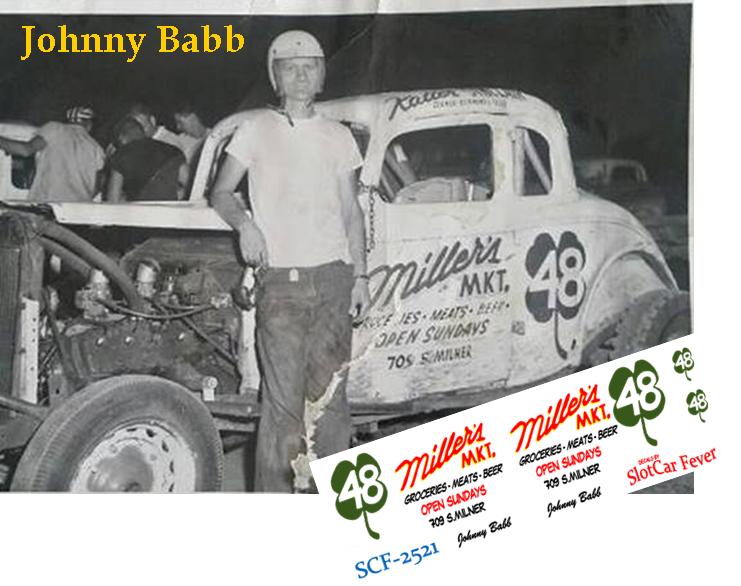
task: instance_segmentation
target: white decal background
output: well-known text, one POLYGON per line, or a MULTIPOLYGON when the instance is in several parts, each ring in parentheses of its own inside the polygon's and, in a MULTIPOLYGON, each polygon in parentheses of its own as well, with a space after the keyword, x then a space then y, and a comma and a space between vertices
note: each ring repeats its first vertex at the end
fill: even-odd
POLYGON ((328 520, 337 541, 357 547, 362 556, 337 560, 348 568, 344 580, 381 580, 392 574, 414 579, 418 564, 469 564, 469 558, 493 555, 504 540, 548 530, 549 523, 567 524, 577 510, 598 517, 611 502, 627 493, 690 472, 703 473, 719 459, 731 456, 719 447, 715 435, 719 415, 712 398, 724 391, 706 386, 708 344, 692 335, 435 421, 311 463, 328 520), (340 518, 339 509, 357 512, 356 520, 340 518), (376 462, 364 465, 361 454, 369 454, 376 462), (342 465, 358 467, 338 476, 342 465))

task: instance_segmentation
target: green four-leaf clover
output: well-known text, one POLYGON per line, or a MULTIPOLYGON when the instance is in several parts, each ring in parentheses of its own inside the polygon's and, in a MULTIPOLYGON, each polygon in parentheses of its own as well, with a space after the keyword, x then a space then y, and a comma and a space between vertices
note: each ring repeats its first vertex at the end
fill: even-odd
POLYGON ((709 405, 704 391, 699 389, 695 392, 690 392, 686 399, 688 406, 688 410, 691 415, 698 415, 703 424, 705 421, 701 415, 707 410, 709 405))
POLYGON ((369 535, 375 539, 379 539, 380 534, 371 529, 368 522, 368 514, 378 512, 384 505, 387 498, 387 488, 379 479, 381 471, 378 463, 373 457, 366 453, 360 453, 354 465, 349 460, 344 460, 337 464, 331 478, 331 486, 334 492, 338 495, 335 504, 337 511, 343 518, 350 520, 356 520, 362 515, 369 535))
POLYGON ((648 435, 645 420, 655 419, 663 410, 665 403, 665 398, 661 389, 656 386, 659 379, 656 369, 648 362, 644 360, 637 360, 633 371, 626 367, 620 367, 614 373, 609 384, 609 394, 615 401, 613 413, 620 424, 631 427, 641 423, 645 439, 651 446, 656 446, 658 442, 648 435))
POLYGON ((688 371, 692 370, 694 366, 694 361, 691 352, 688 348, 684 348, 681 350, 677 350, 673 355, 674 370, 678 373, 686 376, 687 380, 691 380, 688 374, 688 371))

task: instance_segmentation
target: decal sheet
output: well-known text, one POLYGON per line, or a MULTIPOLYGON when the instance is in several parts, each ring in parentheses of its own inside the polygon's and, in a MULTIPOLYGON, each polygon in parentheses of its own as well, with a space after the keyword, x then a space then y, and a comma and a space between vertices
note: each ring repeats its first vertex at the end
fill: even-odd
POLYGON ((345 559, 347 580, 381 579, 383 575, 413 574, 416 564, 460 562, 456 555, 483 554, 509 535, 549 523, 576 522, 581 514, 594 514, 613 498, 713 465, 721 455, 714 439, 713 395, 720 390, 703 387, 703 356, 696 336, 688 336, 626 357, 313 462, 311 466, 333 536, 352 546, 344 550, 357 552, 356 559, 345 559))

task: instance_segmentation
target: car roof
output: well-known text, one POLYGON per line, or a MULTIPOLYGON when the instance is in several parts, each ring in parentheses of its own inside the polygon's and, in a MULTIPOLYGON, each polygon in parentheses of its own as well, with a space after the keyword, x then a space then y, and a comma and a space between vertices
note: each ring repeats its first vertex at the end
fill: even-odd
POLYGON ((317 103, 317 108, 325 115, 332 118, 359 123, 370 128, 379 122, 391 122, 455 114, 468 114, 478 112, 502 115, 526 115, 561 121, 558 112, 546 102, 518 90, 498 88, 445 88, 421 90, 388 92, 349 97, 317 103))

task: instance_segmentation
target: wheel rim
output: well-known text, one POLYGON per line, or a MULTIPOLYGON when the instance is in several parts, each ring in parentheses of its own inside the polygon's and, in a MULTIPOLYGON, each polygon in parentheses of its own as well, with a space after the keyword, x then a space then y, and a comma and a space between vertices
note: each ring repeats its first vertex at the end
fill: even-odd
POLYGON ((196 467, 195 456, 180 434, 158 422, 147 421, 131 423, 119 427, 107 434, 80 463, 70 485, 71 492, 195 492, 196 467))

